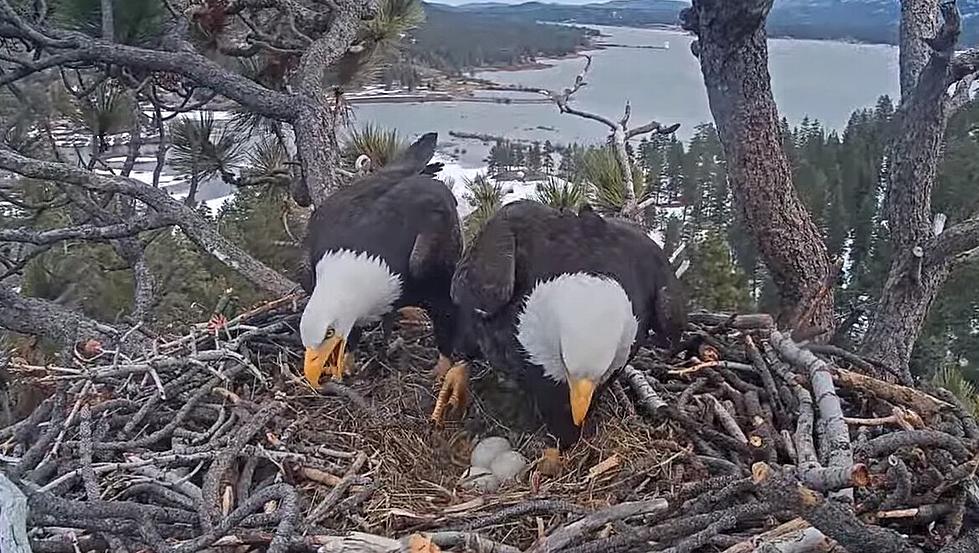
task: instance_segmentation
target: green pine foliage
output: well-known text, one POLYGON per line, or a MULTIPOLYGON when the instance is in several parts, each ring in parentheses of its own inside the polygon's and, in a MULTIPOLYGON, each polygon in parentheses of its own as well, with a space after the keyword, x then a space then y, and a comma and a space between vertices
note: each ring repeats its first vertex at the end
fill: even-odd
POLYGON ((129 131, 133 125, 135 100, 131 92, 109 79, 97 85, 91 95, 80 98, 68 93, 60 83, 53 87, 51 98, 54 108, 76 126, 101 139, 113 135, 129 131))
POLYGON ((747 277, 734 261, 724 235, 718 231, 710 231, 696 243, 691 258, 691 269, 684 274, 684 278, 688 285, 695 303, 701 308, 711 311, 722 311, 735 312, 750 308, 752 304, 747 285, 747 277))
POLYGON ((966 377, 961 367, 955 364, 947 364, 935 373, 932 379, 932 384, 947 389, 958 398, 967 409, 970 409, 975 416, 979 416, 979 392, 977 392, 974 375, 971 379, 966 377))
MULTIPOLYGON (((113 0, 114 38, 116 42, 131 45, 138 45, 158 36, 168 15, 164 3, 158 0, 113 0)), ((101 16, 101 0, 56 0, 49 3, 53 18, 59 26, 79 31, 92 36, 99 37, 103 36, 101 16)))
MULTIPOLYGON (((586 149, 576 163, 578 170, 577 176, 585 188, 588 200, 598 211, 611 212, 619 212, 625 204, 626 186, 625 176, 620 166, 612 147, 607 146, 586 149)), ((632 166, 633 190, 637 199, 641 201, 645 199, 645 185, 643 172, 639 166, 632 166)))
POLYGON ((197 117, 185 116, 176 119, 170 126, 171 145, 170 162, 174 168, 189 175, 194 179, 202 181, 227 173, 238 167, 247 154, 243 148, 244 143, 231 126, 217 125, 210 111, 201 111, 197 117))
POLYGON ((481 172, 471 179, 464 179, 466 190, 464 198, 473 209, 463 220, 465 242, 469 244, 475 237, 486 223, 501 208, 504 195, 502 186, 481 172))
POLYGON ((366 155, 370 158, 372 168, 379 168, 398 158, 410 145, 409 141, 401 136, 396 129, 387 129, 368 123, 359 128, 351 129, 348 137, 344 142, 342 153, 345 165, 352 169, 357 158, 362 155, 366 155))
POLYGON ((576 211, 586 201, 586 196, 584 188, 578 183, 549 178, 548 180, 538 184, 535 199, 541 203, 545 204, 557 209, 576 211))

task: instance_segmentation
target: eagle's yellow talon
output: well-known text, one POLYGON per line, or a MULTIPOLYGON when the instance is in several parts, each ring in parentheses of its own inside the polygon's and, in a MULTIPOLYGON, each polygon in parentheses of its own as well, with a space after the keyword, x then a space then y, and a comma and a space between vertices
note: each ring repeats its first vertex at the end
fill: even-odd
POLYGON ((450 406, 453 410, 463 414, 469 402, 469 375, 467 366, 463 363, 459 363, 443 371, 443 359, 447 360, 445 365, 449 365, 448 359, 440 356, 439 364, 436 368, 436 373, 445 373, 437 400, 430 420, 438 424, 443 422, 447 410, 450 406))
POLYGON ((564 463, 562 458, 558 449, 554 448, 548 448, 543 451, 538 465, 538 469, 541 474, 548 477, 555 478, 559 477, 562 473, 564 468, 564 463))

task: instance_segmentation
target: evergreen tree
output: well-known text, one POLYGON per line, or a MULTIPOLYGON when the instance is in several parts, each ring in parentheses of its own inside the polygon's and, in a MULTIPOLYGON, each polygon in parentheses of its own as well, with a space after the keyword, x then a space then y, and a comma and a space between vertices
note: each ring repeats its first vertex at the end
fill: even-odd
POLYGON ((711 230, 696 244, 690 268, 685 275, 695 301, 700 307, 712 311, 737 311, 747 307, 752 303, 747 291, 747 278, 732 259, 730 249, 722 233, 711 230))

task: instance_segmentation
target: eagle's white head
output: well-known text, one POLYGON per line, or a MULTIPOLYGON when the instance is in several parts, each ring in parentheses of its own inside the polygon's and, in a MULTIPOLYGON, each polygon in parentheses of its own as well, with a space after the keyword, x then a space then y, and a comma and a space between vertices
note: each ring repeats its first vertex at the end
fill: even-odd
POLYGON ((304 373, 312 386, 317 387, 320 376, 327 367, 336 379, 342 378, 346 341, 354 326, 362 326, 376 322, 391 309, 401 294, 402 284, 400 277, 394 273, 384 260, 369 253, 340 250, 326 253, 315 266, 316 277, 314 289, 303 312, 300 323, 300 336, 306 349, 304 373))
POLYGON ((620 284, 611 278, 580 273, 566 274, 538 283, 527 298, 517 324, 517 338, 532 363, 542 366, 545 376, 555 381, 568 383, 574 423, 580 426, 590 406, 594 391, 617 370, 625 365, 636 337, 638 326, 629 298, 620 284))

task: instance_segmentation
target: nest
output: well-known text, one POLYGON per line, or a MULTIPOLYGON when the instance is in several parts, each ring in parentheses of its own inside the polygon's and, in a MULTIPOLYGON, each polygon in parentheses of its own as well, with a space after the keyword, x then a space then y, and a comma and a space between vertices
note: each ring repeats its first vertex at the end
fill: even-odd
POLYGON ((684 358, 644 349, 596 402, 580 442, 558 458, 519 387, 478 362, 471 368, 474 400, 465 416, 437 428, 428 421, 436 398, 432 369, 437 357, 425 318, 406 316, 387 340, 377 331, 367 332, 357 353, 358 370, 343 381, 313 391, 300 376, 302 348, 295 330, 300 305, 290 296, 231 319, 199 325, 186 335, 157 339, 155 350, 136 360, 89 342, 67 367, 10 363, 7 370, 23 389, 51 391, 28 417, 0 431, 1 489, 15 505, 0 516, 0 536, 27 536, 33 551, 192 551, 235 546, 238 551, 410 551, 473 550, 482 552, 619 551, 973 551, 979 544, 974 524, 979 514, 979 431, 972 416, 945 390, 919 391, 847 369, 875 369, 872 363, 831 347, 803 348, 775 330, 767 316, 697 316, 688 332, 691 354, 684 358), (494 493, 483 494, 460 483, 475 440, 487 436, 504 436, 531 462, 523 472, 494 493))

